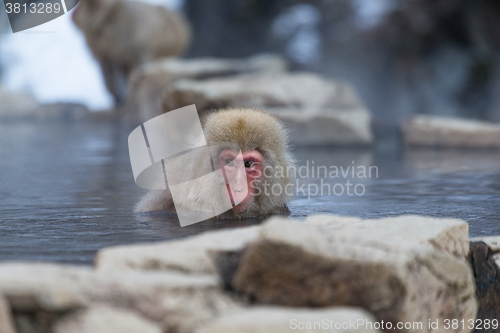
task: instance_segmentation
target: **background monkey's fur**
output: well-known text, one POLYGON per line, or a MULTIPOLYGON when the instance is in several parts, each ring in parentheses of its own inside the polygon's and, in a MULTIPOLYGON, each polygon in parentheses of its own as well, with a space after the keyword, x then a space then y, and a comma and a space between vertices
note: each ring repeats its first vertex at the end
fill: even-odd
POLYGON ((134 68, 144 63, 160 58, 181 55, 187 47, 191 38, 191 32, 188 24, 181 14, 172 12, 164 8, 137 1, 117 0, 81 0, 73 13, 73 19, 75 23, 83 32, 90 49, 95 57, 100 63, 107 87, 119 104, 124 102, 127 91, 127 78, 134 68))
MULTIPOLYGON (((187 161, 182 159, 178 161, 183 174, 187 180, 204 176, 202 164, 211 163, 209 158, 218 157, 223 149, 227 148, 224 143, 236 144, 242 152, 256 150, 261 153, 264 159, 263 170, 268 169, 254 185, 260 194, 255 195, 250 208, 243 212, 237 213, 231 210, 220 216, 224 218, 241 217, 266 216, 275 213, 288 213, 287 203, 291 200, 292 196, 285 193, 284 188, 293 189, 293 175, 287 175, 286 169, 294 166, 294 161, 288 146, 288 136, 284 127, 275 117, 261 111, 249 109, 228 109, 209 114, 205 119, 203 128, 207 144, 217 147, 212 153, 212 157, 202 154, 187 161), (281 195, 264 195, 263 182, 267 183, 268 193, 274 184, 278 184, 283 191, 281 195), (275 177, 277 166, 285 171, 283 177, 275 177)), ((146 194, 136 206, 135 212, 166 211, 176 212, 169 189, 166 190, 153 190, 146 194)), ((205 201, 195 203, 201 205, 214 205, 209 201, 220 200, 213 189, 215 184, 203 184, 206 185, 198 190, 202 193, 211 193, 205 201)), ((186 197, 194 197, 197 193, 186 193, 186 197)), ((164 178, 158 180, 163 182, 164 178)))

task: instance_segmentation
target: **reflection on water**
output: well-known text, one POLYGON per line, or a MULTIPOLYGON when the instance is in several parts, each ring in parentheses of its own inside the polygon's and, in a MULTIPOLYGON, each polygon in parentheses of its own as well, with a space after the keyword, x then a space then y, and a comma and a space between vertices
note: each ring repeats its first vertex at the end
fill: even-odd
MULTIPOLYGON (((90 264, 98 248, 113 245, 157 241, 190 236, 206 230, 240 227, 260 223, 260 220, 223 220, 209 221, 181 228, 176 217, 168 214, 132 214, 133 206, 145 192, 134 183, 128 156, 127 137, 133 127, 113 126, 109 123, 93 124, 16 124, 0 124, 0 260, 46 260, 90 264)), ((377 167, 379 177, 361 178, 348 173, 345 178, 326 177, 322 174, 299 179, 299 186, 346 184, 348 180, 353 185, 362 184, 366 192, 363 196, 349 195, 312 195, 308 193, 299 193, 291 204, 292 217, 301 218, 310 214, 325 213, 360 216, 366 218, 405 214, 423 214, 432 216, 461 218, 469 222, 471 235, 500 234, 500 225, 497 221, 500 207, 500 152, 489 150, 481 151, 463 150, 402 150, 395 143, 371 149, 298 148, 294 151, 300 166, 327 166, 330 173, 335 168, 346 171, 348 167, 377 167)))

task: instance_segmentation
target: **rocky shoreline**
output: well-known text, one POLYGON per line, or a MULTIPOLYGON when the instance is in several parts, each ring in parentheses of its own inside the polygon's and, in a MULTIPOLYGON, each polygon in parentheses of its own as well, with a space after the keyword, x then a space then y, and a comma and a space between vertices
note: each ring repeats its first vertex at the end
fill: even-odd
MULTIPOLYGON (((129 91, 126 104, 107 112, 92 112, 82 105, 71 103, 39 104, 32 96, 0 90, 0 121, 80 121, 84 120, 99 121, 124 121, 133 124, 139 124, 165 112, 195 103, 201 116, 215 109, 230 107, 246 107, 262 109, 277 116, 289 130, 292 143, 297 146, 325 145, 350 146, 369 146, 374 144, 373 116, 353 87, 345 82, 328 79, 312 72, 289 71, 287 63, 282 57, 270 54, 262 54, 243 59, 199 58, 184 59, 176 58, 161 59, 144 65, 134 70, 129 79, 129 91)), ((403 141, 407 146, 452 148, 499 148, 500 124, 461 118, 416 115, 407 119, 399 126, 403 141)))
MULTIPOLYGON (((421 323, 421 327, 402 327, 398 332, 473 332, 468 326, 445 330, 446 322, 497 320, 500 307, 498 301, 500 239, 493 237, 469 240, 467 222, 455 219, 440 219, 421 216, 401 216, 370 220, 317 214, 299 222, 282 217, 272 217, 258 226, 208 232, 185 239, 166 242, 105 248, 98 252, 93 268, 49 263, 0 263, 0 333, 58 332, 74 333, 153 332, 288 332, 308 324, 323 323, 323 327, 313 327, 308 332, 389 332, 387 324, 421 323), (338 323, 354 321, 365 324, 341 328, 338 323), (439 325, 429 328, 431 322, 439 325)), ((476 330, 483 332, 497 332, 498 328, 476 330)))
POLYGON ((188 59, 172 58, 158 60, 141 66, 133 71, 129 79, 129 91, 126 104, 108 112, 90 112, 85 106, 70 103, 40 104, 30 96, 0 90, 0 121, 22 121, 93 120, 120 119, 132 124, 139 124, 165 112, 192 104, 196 105, 201 116, 215 109, 230 107, 246 107, 263 109, 279 117, 289 130, 292 143, 296 145, 355 145, 368 146, 373 143, 372 114, 361 100, 352 86, 344 82, 331 80, 314 73, 288 71, 286 61, 280 56, 269 54, 263 54, 243 59, 199 58, 188 59))

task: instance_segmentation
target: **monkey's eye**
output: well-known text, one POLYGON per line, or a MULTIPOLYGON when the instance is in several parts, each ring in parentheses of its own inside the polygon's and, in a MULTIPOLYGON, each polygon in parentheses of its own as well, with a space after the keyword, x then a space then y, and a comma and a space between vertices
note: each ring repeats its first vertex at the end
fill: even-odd
POLYGON ((254 166, 254 162, 252 161, 245 161, 244 165, 245 165, 246 168, 252 168, 250 167, 254 166))
POLYGON ((233 161, 228 159, 228 160, 225 161, 226 165, 231 166, 231 167, 234 166, 234 162, 233 161))

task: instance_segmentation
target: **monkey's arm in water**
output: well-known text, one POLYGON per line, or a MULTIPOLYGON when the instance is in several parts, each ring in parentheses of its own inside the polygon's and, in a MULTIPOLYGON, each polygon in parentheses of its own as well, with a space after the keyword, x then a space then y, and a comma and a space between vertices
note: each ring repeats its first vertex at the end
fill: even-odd
MULTIPOLYGON (((176 211, 171 191, 169 185, 184 184, 192 180, 205 175, 213 171, 211 162, 210 149, 201 147, 170 158, 164 161, 166 174, 161 173, 155 181, 158 184, 165 184, 165 175, 167 175, 167 186, 166 190, 150 190, 140 201, 135 208, 135 212, 167 211, 174 214, 176 211)), ((213 193, 212 184, 200 184, 200 186, 182 188, 180 193, 178 189, 176 199, 178 205, 187 205, 194 208, 215 206, 220 198, 213 193), (209 203, 199 199, 199 196, 209 198, 209 203)))
POLYGON ((136 206, 134 211, 137 213, 144 212, 163 211, 167 211, 175 213, 175 209, 170 191, 168 190, 150 190, 139 202, 136 206))

